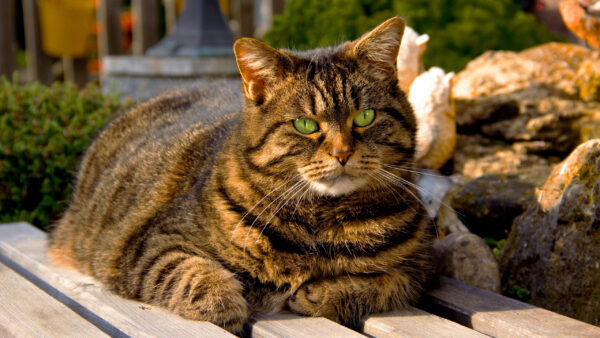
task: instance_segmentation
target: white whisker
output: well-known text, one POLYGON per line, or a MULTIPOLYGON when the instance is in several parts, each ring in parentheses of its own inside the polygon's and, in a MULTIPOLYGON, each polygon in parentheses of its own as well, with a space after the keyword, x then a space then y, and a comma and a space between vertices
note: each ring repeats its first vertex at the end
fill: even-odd
MULTIPOLYGON (((380 168, 380 172, 391 177, 389 178, 395 180, 398 182, 404 185, 410 186, 421 192, 423 195, 427 195, 428 192, 424 189, 416 184, 396 175, 386 170, 380 168)), ((449 205, 445 203, 440 199, 434 196, 431 196, 431 198, 435 198, 440 204, 447 208, 454 211, 454 209, 449 205)), ((413 194, 421 203, 425 206, 423 202, 420 198, 418 198, 413 194)), ((409 188, 406 190, 410 192, 409 188)))
POLYGON ((369 173, 370 176, 378 182, 385 188, 390 191, 396 200, 397 203, 400 204, 400 202, 398 198, 399 196, 402 200, 406 200, 394 190, 392 186, 385 181, 384 182, 385 177, 384 177, 380 174, 376 172, 372 172, 374 173, 369 173))
POLYGON ((276 198, 271 201, 268 205, 263 208, 261 212, 257 215, 251 224, 246 235, 244 242, 244 251, 246 246, 246 242, 251 231, 253 227, 256 222, 265 211, 274 203, 279 200, 283 197, 289 192, 293 190, 300 184, 304 181, 298 180, 293 186, 288 189, 283 193, 276 198))
POLYGON ((248 215, 264 200, 270 195, 281 188, 282 187, 287 183, 292 180, 300 176, 300 174, 298 174, 288 179, 261 198, 253 207, 247 210, 247 211, 242 217, 238 223, 237 223, 232 232, 232 240, 235 233, 235 232, 239 226, 248 215))
POLYGON ((258 242, 258 240, 264 231, 266 227, 270 224, 271 221, 282 208, 300 192, 310 184, 310 182, 303 182, 304 184, 295 189, 289 194, 294 193, 289 198, 285 199, 285 202, 282 198, 282 201, 277 205, 277 209, 272 214, 265 224, 264 224, 262 229, 261 230, 257 239, 258 242))
POLYGON ((414 173, 419 175, 423 175, 435 177, 446 177, 443 175, 439 175, 416 170, 414 168, 398 166, 399 165, 393 165, 382 163, 381 165, 403 171, 414 173))

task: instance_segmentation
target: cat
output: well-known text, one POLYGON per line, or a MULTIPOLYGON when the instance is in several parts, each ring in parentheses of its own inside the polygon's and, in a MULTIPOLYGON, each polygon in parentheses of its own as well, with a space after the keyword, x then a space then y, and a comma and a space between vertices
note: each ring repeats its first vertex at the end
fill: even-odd
POLYGON ((186 318, 211 322, 239 334, 252 311, 271 312, 285 309, 308 316, 322 316, 356 329, 365 315, 402 308, 418 299, 433 271, 431 261, 432 229, 413 182, 416 121, 405 94, 399 89, 395 63, 405 24, 403 19, 395 16, 356 40, 333 47, 301 52, 274 49, 257 40, 242 37, 235 42, 234 50, 241 75, 243 94, 223 88, 171 93, 160 96, 121 114, 106 126, 86 152, 77 174, 72 201, 50 235, 49 256, 53 262, 94 276, 113 291, 125 297, 162 306, 186 318))

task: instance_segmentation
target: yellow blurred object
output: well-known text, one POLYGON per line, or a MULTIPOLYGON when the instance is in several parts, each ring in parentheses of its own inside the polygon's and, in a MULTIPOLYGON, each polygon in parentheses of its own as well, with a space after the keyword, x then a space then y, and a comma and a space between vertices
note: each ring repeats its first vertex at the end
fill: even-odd
POLYGON ((230 1, 228 0, 219 0, 219 2, 222 12, 228 17, 231 15, 230 10, 231 12, 230 5, 230 1))
POLYGON ((45 53, 52 56, 73 58, 86 56, 89 52, 89 42, 92 35, 95 19, 95 0, 38 0, 42 48, 45 53))
POLYGON ((176 0, 175 5, 176 3, 176 12, 178 16, 185 7, 185 0, 176 0))

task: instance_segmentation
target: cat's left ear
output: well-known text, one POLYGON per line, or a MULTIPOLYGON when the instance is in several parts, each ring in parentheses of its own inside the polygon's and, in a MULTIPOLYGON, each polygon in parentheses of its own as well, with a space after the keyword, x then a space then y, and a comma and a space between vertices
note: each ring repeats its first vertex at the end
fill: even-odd
POLYGON ((255 101, 263 101, 269 89, 269 85, 276 80, 283 77, 284 67, 291 62, 288 56, 273 48, 255 39, 249 38, 239 38, 234 45, 234 51, 237 63, 242 79, 244 94, 248 99, 255 101))
POLYGON ((351 43, 350 53, 359 60, 360 64, 371 74, 378 78, 383 79, 391 76, 395 77, 396 71, 396 60, 405 27, 405 21, 399 17, 394 17, 389 19, 371 31, 351 43))

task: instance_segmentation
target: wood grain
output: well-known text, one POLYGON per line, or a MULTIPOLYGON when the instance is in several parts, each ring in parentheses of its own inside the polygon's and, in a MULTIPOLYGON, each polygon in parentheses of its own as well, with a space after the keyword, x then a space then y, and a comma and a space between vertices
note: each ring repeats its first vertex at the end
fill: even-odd
POLYGON ((26 223, 15 223, 0 226, 0 261, 14 269, 55 298, 66 304, 76 312, 112 336, 144 336, 177 337, 199 336, 222 337, 234 337, 230 333, 219 327, 207 322, 189 321, 158 307, 122 298, 105 290, 92 278, 71 270, 60 268, 50 264, 46 256, 46 234, 26 223))
POLYGON ((398 311, 370 316, 365 322, 363 332, 371 336, 384 338, 385 337, 437 337, 441 338, 448 337, 488 337, 478 332, 456 323, 413 307, 398 311))
POLYGON ((69 336, 76 332, 81 337, 106 337, 107 335, 64 305, 12 270, 0 263, 0 298, 2 302, 0 309, 0 336, 30 337, 39 336, 69 336))
POLYGON ((51 70, 52 62, 52 58, 45 54, 42 49, 39 18, 38 13, 38 5, 36 0, 22 0, 25 37, 25 48, 27 52, 27 68, 29 79, 29 81, 39 81, 40 83, 48 85, 52 83, 53 79, 51 70))
POLYGON ((99 58, 109 55, 121 54, 121 35, 122 33, 120 23, 120 8, 121 0, 103 0, 98 2, 98 7, 96 13, 97 21, 99 25, 98 40, 98 52, 99 58))
POLYGON ((458 322, 482 333, 496 337, 600 337, 600 328, 556 313, 511 299, 485 290, 474 287, 446 277, 441 277, 440 287, 429 292, 425 297, 424 306, 427 311, 432 312, 458 322))
POLYGON ((0 5, 0 75, 4 75, 11 78, 13 72, 16 68, 16 60, 15 56, 16 52, 16 19, 15 0, 4 0, 0 5))
POLYGON ((356 332, 327 319, 323 318, 319 318, 303 317, 295 314, 289 313, 263 314, 257 312, 253 317, 251 328, 252 337, 261 338, 266 338, 289 337, 289 338, 300 337, 365 337, 357 332, 356 332))
MULTIPOLYGON (((60 332, 46 326, 57 323, 62 319, 48 320, 42 319, 65 316, 75 316, 70 325, 87 325, 83 317, 110 336, 231 336, 228 332, 212 324, 205 322, 188 321, 157 307, 124 299, 107 291, 90 277, 51 265, 46 257, 46 234, 26 223, 0 224, 0 262, 21 274, 19 276, 0 264, 0 297, 3 301, 4 308, 0 308, 0 336, 24 336, 60 332), (39 302, 49 313, 37 318, 35 307, 39 302), (29 317, 33 322, 25 326, 18 321, 29 317), (40 330, 32 334, 17 330, 20 326, 22 330, 40 330), (5 298, 18 300, 5 302, 5 298)), ((401 311, 370 316, 364 323, 364 333, 370 336, 383 337, 477 337, 483 334, 498 337, 564 337, 568 336, 587 337, 600 337, 600 328, 447 278, 442 277, 438 288, 429 292, 420 307, 428 311, 470 327, 479 333, 419 309, 411 308, 401 311)), ((362 335, 326 319, 302 317, 289 313, 273 314, 255 314, 251 322, 251 334, 256 337, 334 336, 357 337, 362 335)), ((68 333, 81 332, 86 336, 94 336, 83 329, 60 325, 68 333)))
POLYGON ((134 55, 143 55, 146 51, 149 48, 159 41, 158 23, 159 13, 159 5, 158 0, 132 0, 131 5, 132 14, 134 17, 134 25, 132 35, 132 51, 134 55))

